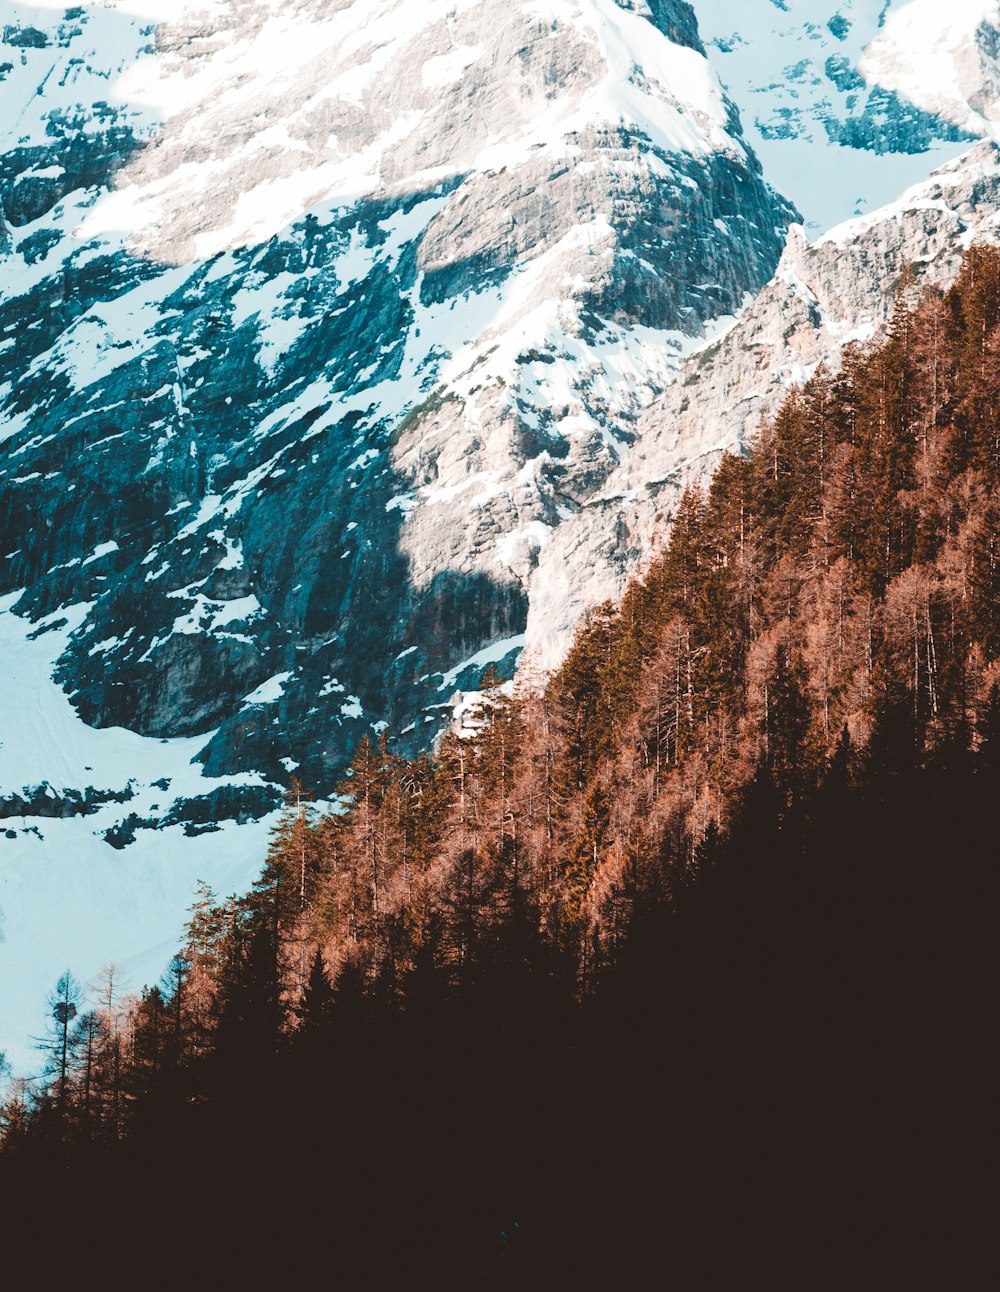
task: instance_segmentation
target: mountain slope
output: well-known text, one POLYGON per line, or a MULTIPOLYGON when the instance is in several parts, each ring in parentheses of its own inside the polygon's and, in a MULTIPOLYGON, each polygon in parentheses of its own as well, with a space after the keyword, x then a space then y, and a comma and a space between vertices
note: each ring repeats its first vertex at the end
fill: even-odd
MULTIPOLYGON (((621 589, 677 500, 677 481, 712 464, 798 370, 835 355, 844 335, 883 318, 888 289, 914 246, 950 264, 967 229, 991 212, 995 192, 944 188, 898 239, 858 229, 849 288, 809 277, 833 274, 832 255, 793 250, 760 307, 670 386, 686 355, 726 329, 773 277, 794 210, 768 183, 775 174, 806 212, 834 155, 859 176, 868 158, 922 174, 925 147, 992 129, 990 10, 971 3, 950 8, 951 54, 921 115, 884 97, 929 29, 892 25, 921 6, 712 5, 669 0, 405 1, 401 0, 116 0, 66 7, 8 4, 0 37, 0 608, 7 703, 0 711, 5 982, 31 981, 38 1000, 68 947, 81 968, 112 952, 144 977, 179 921, 194 872, 228 888, 249 882, 281 784, 292 771, 328 794, 359 735, 390 727, 405 752, 426 748, 491 662, 510 672, 530 636, 533 658, 556 663, 582 610, 621 589), (804 41, 826 90, 796 68, 804 41), (872 63, 867 90, 837 85, 872 63), (798 103, 787 139, 769 129, 798 103), (969 215, 927 214, 954 201, 969 215), (757 87, 742 56, 767 73, 757 87)), ((839 198, 858 186, 822 181, 839 198)))
MULTIPOLYGON (((443 677, 488 645, 524 632, 524 579, 548 528, 576 507, 617 462, 640 408, 666 384, 680 351, 769 278, 789 212, 767 187, 703 55, 687 5, 631 6, 584 0, 573 6, 419 6, 225 5, 156 30, 157 50, 118 81, 117 93, 164 104, 148 144, 110 145, 120 119, 94 104, 112 194, 102 196, 90 171, 78 175, 76 121, 38 95, 31 108, 60 141, 8 154, 20 177, 5 203, 11 248, 5 264, 3 588, 27 590, 18 610, 38 616, 68 604, 93 603, 62 659, 62 675, 86 721, 170 737, 220 730, 204 753, 210 771, 256 767, 274 774, 291 745, 310 782, 327 784, 354 732, 378 721, 437 725, 443 677), (251 699, 270 681, 273 709, 251 699)), ((87 53, 87 10, 79 24, 18 47, 42 85, 87 53)))
MULTIPOLYGON (((67 1034, 51 1019, 49 1081, 16 1089, 1 1119, 0 1185, 15 1244, 52 1220, 36 1199, 55 1174, 85 1225, 100 1226, 124 1177, 126 1252, 148 1253, 150 1212, 215 1220, 199 1270, 309 1272, 325 1262, 365 1286, 431 1282, 437 1287, 646 1286, 651 1270, 683 1288, 762 1286, 832 1288, 979 1284, 994 1247, 993 1164, 983 1133, 995 1124, 997 1045, 988 1018, 998 969, 995 821, 1000 764, 1000 248, 972 246, 950 291, 905 292, 893 320, 835 376, 819 373, 785 400, 745 454, 726 457, 707 491, 693 490, 647 576, 584 629, 543 692, 486 695, 474 735, 447 735, 433 758, 398 759, 386 743, 356 749, 348 811, 321 819, 290 803, 252 892, 219 904, 201 900, 166 983, 123 1008, 98 997, 67 1034), (317 1162, 331 1165, 322 1188, 299 1187, 295 1226, 264 1224, 244 1242, 216 1242, 261 1213, 261 1185, 313 1180, 317 1162)), ((193 1248, 171 1244, 188 1270, 193 1248)), ((85 1002, 65 980, 61 1000, 85 1002)))
POLYGON ((822 364, 836 370, 846 344, 867 342, 890 319, 904 272, 914 285, 948 285, 958 270, 962 252, 975 240, 995 241, 1000 223, 1000 147, 983 142, 881 210, 839 226, 811 245, 794 229, 775 276, 727 333, 683 362, 675 383, 643 413, 637 442, 580 511, 559 528, 532 577, 527 657, 549 669, 562 659, 582 612, 606 600, 618 601, 633 571, 642 567, 669 526, 685 486, 709 477, 724 452, 743 450, 762 419, 773 416, 790 388, 806 379, 822 364))

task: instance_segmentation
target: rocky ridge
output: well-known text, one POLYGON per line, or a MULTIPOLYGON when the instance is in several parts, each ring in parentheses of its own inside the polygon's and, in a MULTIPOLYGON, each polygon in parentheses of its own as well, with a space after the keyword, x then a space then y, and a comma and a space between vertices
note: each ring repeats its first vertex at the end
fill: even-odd
POLYGON ((847 344, 867 341, 889 321, 902 275, 908 271, 914 284, 946 286, 956 274, 962 253, 974 239, 995 239, 1000 223, 1000 146, 984 141, 881 210, 838 227, 811 245, 794 227, 774 278, 724 335, 685 360, 674 384, 642 414, 638 439, 592 499, 561 527, 543 553, 529 588, 528 660, 543 668, 558 663, 584 610, 607 600, 615 601, 665 533, 685 486, 709 478, 723 452, 742 450, 762 419, 772 415, 792 387, 802 384, 821 363, 834 371, 847 344))

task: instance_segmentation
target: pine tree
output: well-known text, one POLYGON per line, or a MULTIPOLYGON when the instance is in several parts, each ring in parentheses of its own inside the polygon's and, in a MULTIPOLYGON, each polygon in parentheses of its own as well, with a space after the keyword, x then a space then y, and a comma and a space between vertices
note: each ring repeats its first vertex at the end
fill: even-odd
POLYGON ((170 1034, 168 1047, 169 1063, 174 1069, 186 1059, 190 1014, 187 996, 192 970, 191 959, 181 950, 173 956, 161 980, 161 988, 170 1022, 170 1034))
POLYGON ((218 1020, 215 1032, 214 1052, 225 1082, 231 1085, 252 1075, 261 1078, 279 1051, 286 1020, 283 1002, 275 924, 268 911, 254 904, 227 941, 227 957, 220 975, 217 1004, 218 1020))
POLYGON ((802 792, 806 781, 804 761, 806 739, 809 728, 809 705, 805 690, 804 671, 799 661, 790 659, 787 648, 779 648, 775 667, 767 686, 764 721, 765 760, 776 785, 792 799, 802 792))
POLYGON ((74 1020, 71 1041, 74 1065, 78 1073, 79 1085, 79 1116, 85 1135, 91 1136, 97 1128, 101 1114, 100 1100, 102 1068, 107 1056, 108 1040, 104 1019, 98 1010, 88 1010, 74 1020))
POLYGON ((46 1055, 46 1072, 54 1078, 56 1085, 56 1105, 60 1124, 65 1122, 69 1105, 71 1079, 73 1075, 75 1057, 71 1043, 72 1028, 83 1000, 82 987, 68 968, 60 976, 47 1001, 50 1016, 49 1029, 45 1037, 37 1043, 46 1055))
POLYGON ((321 950, 317 946, 308 979, 296 1012, 304 1033, 314 1033, 320 1031, 329 1025, 335 994, 327 973, 321 950))

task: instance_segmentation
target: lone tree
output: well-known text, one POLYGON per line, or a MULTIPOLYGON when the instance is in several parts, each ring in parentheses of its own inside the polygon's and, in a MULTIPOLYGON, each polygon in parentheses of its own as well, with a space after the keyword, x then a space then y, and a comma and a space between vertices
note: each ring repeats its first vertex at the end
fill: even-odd
POLYGON ((57 1106, 60 1119, 65 1117, 72 1052, 70 1045, 70 1029, 83 998, 82 988, 68 968, 59 978, 48 998, 48 1005, 51 1017, 48 1035, 39 1042, 39 1047, 48 1054, 47 1070, 57 1078, 57 1106))

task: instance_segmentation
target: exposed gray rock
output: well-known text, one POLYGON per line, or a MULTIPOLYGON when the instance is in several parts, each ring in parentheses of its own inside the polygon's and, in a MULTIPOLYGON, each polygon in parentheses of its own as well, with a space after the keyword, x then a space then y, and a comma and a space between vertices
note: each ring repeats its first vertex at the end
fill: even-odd
MULTIPOLYGON (((206 18, 190 6, 156 33, 156 54, 124 73, 122 94, 142 66, 149 98, 164 104, 158 124, 137 110, 32 106, 43 122, 0 156, 0 188, 14 239, 0 312, 0 402, 6 422, 0 469, 0 592, 24 588, 17 612, 39 618, 81 601, 90 606, 58 669, 85 721, 165 738, 206 734, 202 760, 212 776, 257 769, 280 781, 289 756, 312 785, 331 787, 359 733, 387 723, 410 750, 424 747, 448 718, 452 691, 476 683, 475 659, 496 641, 518 643, 528 618, 527 583, 548 535, 599 489, 635 437, 639 413, 668 383, 680 354, 772 276, 792 211, 767 186, 703 54, 687 3, 482 3, 272 4, 233 0, 206 18)), ((91 39, 85 23, 66 53, 91 39)), ((48 44, 25 55, 54 58, 48 44)))
POLYGON ((723 337, 689 357, 678 371, 676 383, 641 416, 637 441, 593 497, 559 527, 529 581, 528 659, 536 666, 550 667, 560 659, 583 612, 605 600, 616 600, 665 535, 684 486, 709 476, 724 451, 741 451, 763 418, 773 414, 791 387, 804 381, 822 363, 834 369, 847 342, 868 340, 885 325, 894 307, 899 280, 909 266, 915 281, 946 285, 956 274, 962 253, 973 238, 994 238, 1000 221, 1000 147, 983 142, 881 211, 840 227, 811 246, 794 227, 774 278, 723 337))

